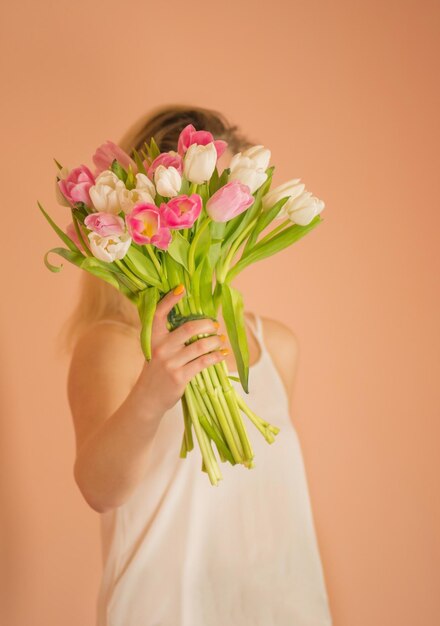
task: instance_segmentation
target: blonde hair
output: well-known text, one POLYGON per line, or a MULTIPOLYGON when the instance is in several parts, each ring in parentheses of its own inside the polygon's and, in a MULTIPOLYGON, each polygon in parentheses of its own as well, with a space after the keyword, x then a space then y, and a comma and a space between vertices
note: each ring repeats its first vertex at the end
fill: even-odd
MULTIPOLYGON (((240 131, 237 125, 230 124, 223 114, 213 109, 176 104, 157 107, 151 110, 134 123, 117 144, 133 157, 133 149, 139 150, 154 137, 161 152, 176 150, 178 137, 180 133, 186 125, 193 124, 196 130, 206 130, 212 133, 215 139, 222 139, 228 142, 228 149, 234 154, 253 145, 240 131)), ((84 270, 80 272, 79 297, 76 305, 62 327, 57 339, 57 351, 70 355, 79 336, 92 324, 105 319, 121 322, 135 329, 140 329, 140 321, 136 306, 113 286, 84 270)))

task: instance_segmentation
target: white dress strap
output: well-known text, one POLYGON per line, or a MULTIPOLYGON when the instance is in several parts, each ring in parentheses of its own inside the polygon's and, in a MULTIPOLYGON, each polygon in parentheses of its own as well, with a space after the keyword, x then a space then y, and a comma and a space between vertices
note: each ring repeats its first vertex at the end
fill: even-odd
POLYGON ((253 314, 255 321, 250 322, 248 317, 248 323, 261 348, 264 349, 264 344, 262 324, 261 317, 255 313, 253 314))

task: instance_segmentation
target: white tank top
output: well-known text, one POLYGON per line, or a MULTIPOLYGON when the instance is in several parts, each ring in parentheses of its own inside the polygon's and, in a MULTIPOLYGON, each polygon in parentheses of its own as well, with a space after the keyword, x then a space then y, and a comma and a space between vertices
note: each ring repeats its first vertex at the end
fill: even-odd
POLYGON ((180 402, 164 414, 154 438, 149 445, 149 457, 144 477, 124 504, 100 515, 102 544, 103 572, 97 603, 97 626, 330 626, 332 622, 314 525, 302 455, 296 431, 290 418, 288 400, 284 385, 264 342, 261 318, 255 315, 256 327, 252 329, 260 347, 260 359, 249 368, 249 395, 244 392, 239 381, 230 381, 256 413, 281 429, 270 445, 242 412, 255 455, 253 469, 218 461, 223 478, 216 487, 211 485, 207 474, 201 471, 202 456, 196 443, 185 459, 179 456, 183 431, 183 418, 180 402))

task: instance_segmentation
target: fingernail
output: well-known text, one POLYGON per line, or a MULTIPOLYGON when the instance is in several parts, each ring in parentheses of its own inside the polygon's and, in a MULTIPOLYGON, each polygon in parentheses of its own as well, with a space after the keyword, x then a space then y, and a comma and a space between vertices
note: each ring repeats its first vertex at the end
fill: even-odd
POLYGON ((222 335, 219 335, 220 340, 223 342, 224 342, 228 339, 227 338, 225 334, 220 334, 222 335))
POLYGON ((185 288, 183 284, 180 284, 173 289, 173 293, 174 295, 178 295, 182 293, 185 289, 185 288))
POLYGON ((220 323, 217 321, 213 321, 214 326, 218 329, 220 327, 220 323))
POLYGON ((226 355, 229 354, 229 350, 228 348, 224 348, 220 350, 220 351, 222 355, 226 355))

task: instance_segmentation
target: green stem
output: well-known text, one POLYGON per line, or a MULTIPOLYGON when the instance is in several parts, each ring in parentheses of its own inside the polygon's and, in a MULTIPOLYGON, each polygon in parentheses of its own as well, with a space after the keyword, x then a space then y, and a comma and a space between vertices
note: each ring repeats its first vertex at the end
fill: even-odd
POLYGON ((241 396, 236 392, 238 406, 249 418, 269 443, 272 443, 274 440, 273 434, 277 434, 280 429, 274 426, 263 420, 252 411, 247 405, 241 396))
POLYGON ((152 244, 145 244, 145 247, 153 263, 154 264, 159 275, 162 280, 165 292, 167 290, 165 285, 164 282, 164 273, 162 265, 161 265, 152 249, 152 244))
POLYGON ((94 256, 87 245, 83 237, 83 235, 81 227, 77 219, 73 213, 73 210, 72 213, 72 217, 74 226, 77 234, 84 248, 85 252, 87 256, 94 256))
POLYGON ((201 425, 198 418, 197 405, 190 381, 186 386, 184 392, 190 415, 199 444, 202 456, 211 484, 216 485, 218 484, 217 475, 220 471, 211 447, 206 440, 206 434, 201 425), (214 465, 214 464, 217 464, 217 470, 214 465))
POLYGON ((127 266, 123 261, 117 259, 113 261, 118 268, 136 285, 139 290, 145 289, 145 283, 140 280, 127 266))
POLYGON ((195 264, 194 259, 195 255, 196 245, 203 231, 204 231, 211 220, 210 216, 206 218, 201 224, 194 236, 193 240, 191 242, 188 255, 188 269, 190 277, 194 272, 195 268, 195 264))
POLYGON ((236 400, 236 395, 227 375, 228 374, 226 365, 223 361, 215 365, 224 393, 225 398, 227 402, 239 436, 242 445, 246 460, 251 461, 254 455, 247 433, 239 412, 236 400))
POLYGON ((247 226, 243 231, 232 244, 230 249, 223 264, 220 272, 218 278, 219 282, 224 282, 234 255, 241 244, 245 238, 252 229, 257 221, 258 217, 255 217, 247 226))
POLYGON ((264 243, 269 240, 279 232, 285 228, 286 227, 292 224, 291 219, 287 219, 280 224, 280 225, 273 229, 266 235, 263 238, 256 242, 256 246, 258 244, 264 243))

